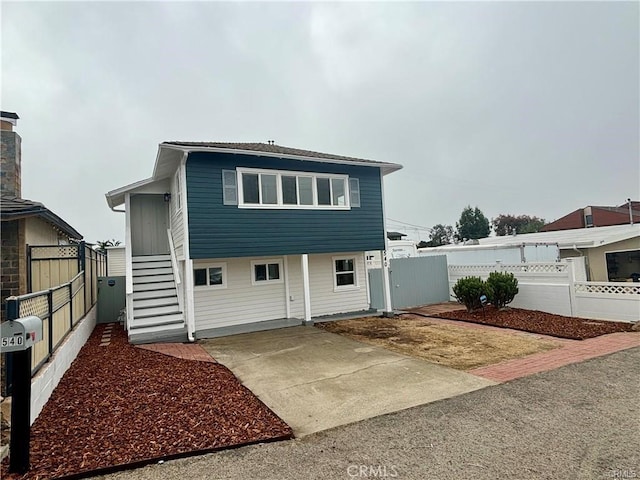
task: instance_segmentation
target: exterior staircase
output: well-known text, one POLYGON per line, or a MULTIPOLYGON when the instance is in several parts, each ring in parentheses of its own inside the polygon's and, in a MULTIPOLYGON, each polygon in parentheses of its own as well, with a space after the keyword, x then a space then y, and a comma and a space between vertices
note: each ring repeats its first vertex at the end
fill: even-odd
POLYGON ((184 315, 180 308, 170 254, 164 255, 154 255, 136 256, 132 258, 133 276, 133 318, 129 326, 129 342, 134 343, 181 342, 187 341, 187 333, 184 315))

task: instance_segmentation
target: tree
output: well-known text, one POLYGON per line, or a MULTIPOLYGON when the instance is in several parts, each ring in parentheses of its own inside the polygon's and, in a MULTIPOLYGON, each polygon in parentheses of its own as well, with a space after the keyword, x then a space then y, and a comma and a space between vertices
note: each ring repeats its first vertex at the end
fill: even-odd
POLYGON ((488 237, 490 232, 490 226, 489 221, 478 207, 473 208, 469 205, 463 209, 459 220, 456 224, 456 230, 455 237, 460 241, 484 238, 488 237))
POLYGON ((109 247, 114 246, 118 246, 122 243, 120 241, 113 239, 112 240, 100 241, 96 241, 97 247, 97 251, 101 252, 102 253, 106 253, 106 248, 109 247))
POLYGON ((426 242, 426 246, 430 247, 434 247, 451 244, 453 241, 453 227, 449 225, 438 224, 433 226, 430 230, 430 238, 429 242, 426 242))
POLYGON ((533 216, 533 217, 526 215, 515 216, 510 214, 502 214, 492 220, 492 225, 497 236, 502 236, 509 235, 514 233, 519 234, 539 232, 546 220, 533 216))

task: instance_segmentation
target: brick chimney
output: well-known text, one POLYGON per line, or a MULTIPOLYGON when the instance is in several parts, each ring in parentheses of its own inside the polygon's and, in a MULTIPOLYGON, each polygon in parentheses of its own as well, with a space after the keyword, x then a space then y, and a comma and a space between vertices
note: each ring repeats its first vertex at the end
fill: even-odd
POLYGON ((0 190, 2 195, 11 196, 21 198, 21 137, 13 130, 16 125, 19 118, 16 113, 10 112, 0 111, 0 125, 1 155, 0 174, 1 186, 0 190))

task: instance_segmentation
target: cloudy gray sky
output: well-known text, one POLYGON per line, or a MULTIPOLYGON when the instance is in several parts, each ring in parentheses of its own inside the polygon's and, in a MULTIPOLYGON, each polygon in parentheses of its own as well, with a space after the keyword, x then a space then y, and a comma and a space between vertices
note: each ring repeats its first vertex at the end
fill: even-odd
MULTIPOLYGON (((151 175, 158 143, 169 140, 254 142, 275 139, 281 145, 398 163, 405 169, 386 177, 386 207, 390 219, 426 227, 439 223, 455 225, 465 205, 478 206, 489 219, 503 213, 536 215, 550 221, 585 205, 620 205, 627 197, 640 198, 639 2, 317 3, 118 2, 30 3, 1 3, 2 109, 19 113, 18 131, 23 138, 23 197, 42 202, 84 234, 87 240, 124 239, 124 216, 109 211, 103 193, 151 175)), ((393 230, 402 226, 390 220, 393 230)))

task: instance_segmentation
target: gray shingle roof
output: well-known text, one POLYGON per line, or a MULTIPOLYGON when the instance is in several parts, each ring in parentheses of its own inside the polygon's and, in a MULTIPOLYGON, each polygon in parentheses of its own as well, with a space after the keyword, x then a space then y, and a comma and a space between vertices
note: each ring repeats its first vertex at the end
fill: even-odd
MULTIPOLYGON (((262 152, 274 154, 290 155, 300 157, 306 157, 312 159, 321 159, 378 165, 393 165, 389 163, 353 157, 330 154, 282 146, 281 145, 262 143, 244 143, 222 142, 192 142, 171 141, 162 143, 162 145, 183 147, 228 149, 231 151, 245 151, 262 152)), ((399 169, 402 166, 397 165, 399 169)))
POLYGON ((19 117, 16 113, 12 112, 0 111, 0 116, 4 118, 19 119, 19 117))
POLYGON ((79 240, 84 237, 66 222, 44 206, 42 203, 6 195, 0 195, 0 217, 2 221, 10 221, 33 216, 37 216, 52 224, 71 238, 79 240))

